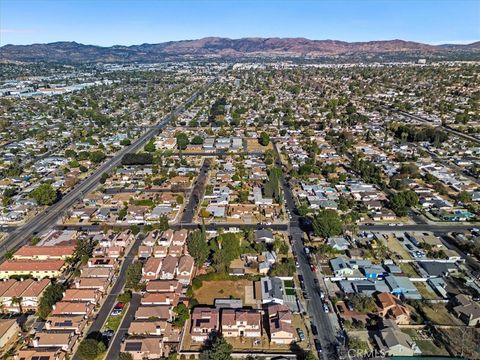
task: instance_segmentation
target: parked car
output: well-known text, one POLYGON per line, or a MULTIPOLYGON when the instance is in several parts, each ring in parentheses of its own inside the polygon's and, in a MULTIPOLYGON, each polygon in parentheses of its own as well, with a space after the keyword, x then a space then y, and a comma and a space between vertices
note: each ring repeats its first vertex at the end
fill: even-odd
POLYGON ((296 329, 299 339, 301 340, 299 341, 303 341, 305 340, 305 336, 303 331, 299 328, 296 329))
POLYGON ((122 313, 122 309, 115 309, 111 312, 111 316, 118 316, 122 313))

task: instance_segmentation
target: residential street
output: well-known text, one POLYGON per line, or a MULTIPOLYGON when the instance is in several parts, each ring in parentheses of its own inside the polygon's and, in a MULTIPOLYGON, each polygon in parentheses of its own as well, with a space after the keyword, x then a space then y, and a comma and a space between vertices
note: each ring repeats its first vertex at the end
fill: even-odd
POLYGON ((202 199, 205 189, 206 183, 211 165, 211 161, 207 157, 204 161, 192 190, 188 197, 189 197, 187 206, 185 207, 184 212, 181 219, 181 224, 186 223, 192 223, 194 217, 197 210, 198 205, 202 199))
MULTIPOLYGON (((302 240, 304 233, 300 228, 299 223, 299 217, 295 213, 295 203, 291 189, 286 185, 287 183, 282 173, 282 178, 283 192, 285 200, 285 204, 290 213, 289 233, 292 237, 293 244, 292 246, 297 256, 298 262, 300 267, 297 270, 299 274, 303 276, 306 292, 310 300, 306 300, 307 304, 307 311, 318 330, 318 338, 322 344, 324 358, 329 360, 337 358, 335 347, 337 343, 336 334, 331 322, 331 318, 323 311, 323 303, 320 296, 319 288, 314 281, 316 274, 312 272, 305 252, 302 240)), ((275 152, 277 157, 277 161, 280 161, 279 155, 274 145, 275 152)))
POLYGON ((135 314, 140 304, 141 299, 141 295, 137 293, 133 293, 127 312, 122 320, 119 328, 110 342, 105 359, 106 360, 118 360, 120 353, 120 349, 122 341, 127 333, 130 324, 134 319, 135 314))
MULTIPOLYGON (((133 262, 138 251, 138 249, 142 241, 142 237, 137 237, 129 252, 125 257, 123 261, 116 281, 110 291, 89 330, 87 336, 93 333, 101 331, 104 324, 111 313, 114 307, 117 302, 118 295, 122 293, 125 283, 127 271, 129 267, 133 262)), ((76 355, 72 358, 75 360, 80 360, 80 358, 76 355)))

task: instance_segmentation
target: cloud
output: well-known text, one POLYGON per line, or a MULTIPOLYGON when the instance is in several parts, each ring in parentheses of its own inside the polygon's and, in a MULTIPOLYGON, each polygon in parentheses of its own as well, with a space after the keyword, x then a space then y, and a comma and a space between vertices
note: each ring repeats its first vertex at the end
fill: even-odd
POLYGON ((23 29, 5 28, 0 28, 0 34, 23 34, 32 33, 35 31, 32 29, 23 29))

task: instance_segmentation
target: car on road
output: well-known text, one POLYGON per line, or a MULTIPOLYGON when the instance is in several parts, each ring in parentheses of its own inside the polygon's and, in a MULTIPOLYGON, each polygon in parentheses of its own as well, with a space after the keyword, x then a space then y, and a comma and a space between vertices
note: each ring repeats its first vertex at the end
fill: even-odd
POLYGON ((319 293, 321 300, 324 300, 325 299, 325 295, 323 291, 320 289, 319 288, 319 293))
POLYGON ((323 306, 324 307, 324 311, 325 313, 329 313, 329 309, 327 304, 325 302, 323 306))
POLYGON ((305 340, 305 336, 303 331, 299 328, 296 329, 299 339, 301 340, 299 341, 303 341, 305 340))
POLYGON ((322 349, 321 344, 319 340, 320 339, 314 339, 314 343, 315 347, 318 352, 322 352, 322 349))
POLYGON ((102 333, 102 337, 106 339, 108 341, 113 337, 115 333, 114 330, 109 330, 111 329, 107 330, 102 333))
POLYGON ((310 267, 310 268, 312 272, 316 272, 317 270, 315 266, 316 265, 311 264, 310 267))
POLYGON ((118 316, 122 313, 122 309, 115 309, 111 312, 111 316, 118 316))
POLYGON ((317 328, 312 321, 310 322, 312 334, 315 336, 319 335, 318 334, 318 332, 317 328))
POLYGON ((121 302, 118 302, 115 306, 114 308, 117 309, 123 309, 125 306, 125 304, 121 302))

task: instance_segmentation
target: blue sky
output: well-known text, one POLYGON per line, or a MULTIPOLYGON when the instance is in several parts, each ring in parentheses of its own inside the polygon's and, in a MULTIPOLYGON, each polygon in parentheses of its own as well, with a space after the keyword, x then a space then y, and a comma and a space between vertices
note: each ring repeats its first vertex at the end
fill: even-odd
POLYGON ((116 44, 127 45, 217 36, 234 38, 247 37, 304 37, 312 39, 331 39, 349 41, 385 40, 397 38, 434 44, 443 43, 462 43, 480 40, 480 0, 380 0, 320 1, 284 0, 230 1, 226 0, 204 1, 200 0, 182 1, 139 0, 135 1, 121 0, 0 0, 0 45, 41 43, 59 41, 76 41, 81 43, 108 46, 116 44))

